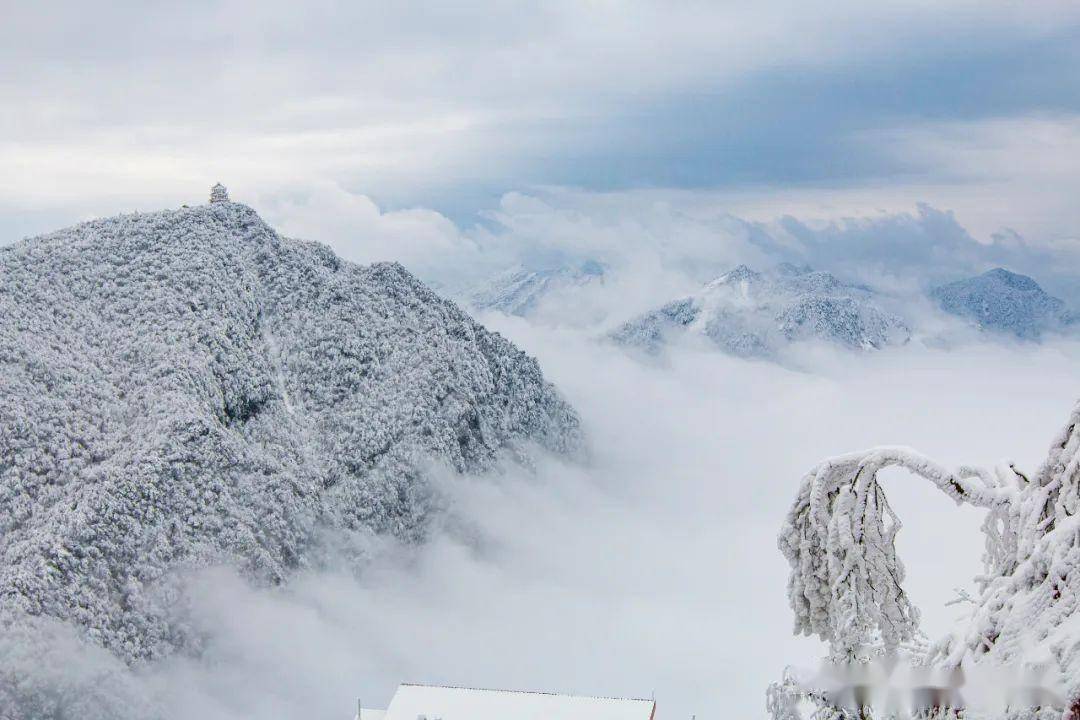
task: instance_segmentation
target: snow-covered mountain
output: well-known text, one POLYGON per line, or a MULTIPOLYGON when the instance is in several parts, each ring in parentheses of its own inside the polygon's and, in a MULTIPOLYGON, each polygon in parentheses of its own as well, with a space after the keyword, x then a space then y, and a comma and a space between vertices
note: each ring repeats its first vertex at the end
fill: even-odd
POLYGON ((874 292, 867 287, 844 283, 829 273, 785 264, 772 273, 756 272, 743 264, 710 282, 696 294, 676 300, 627 322, 610 335, 619 344, 656 352, 669 342, 687 334, 703 337, 727 353, 744 357, 772 357, 784 346, 794 341, 816 339, 855 349, 870 349, 907 341, 911 334, 902 319, 880 308, 874 301, 874 292))
MULTIPOLYGON (((342 261, 323 245, 281 237, 245 205, 223 203, 93 221, 0 249, 0 633, 31 617, 52 617, 78 626, 86 637, 128 662, 155 657, 189 641, 182 628, 166 619, 177 594, 171 571, 219 562, 238 564, 256 581, 276 583, 318 559, 320 530, 329 526, 359 538, 389 533, 407 540, 421 539, 433 504, 425 472, 432 458, 460 472, 484 468, 504 453, 526 458, 531 445, 573 455, 582 445, 577 415, 542 376, 537 362, 429 290, 398 264, 359 266, 342 261)), ((18 685, 0 669, 0 693, 18 685)))
POLYGON ((604 282, 606 268, 596 261, 585 261, 574 265, 561 265, 540 269, 531 269, 521 265, 515 266, 497 275, 482 286, 474 288, 467 293, 469 304, 480 310, 494 310, 515 316, 527 317, 534 313, 542 302, 549 296, 604 282))
POLYGON ((1078 318, 1067 310, 1063 301, 1046 293, 1031 277, 996 268, 980 275, 933 288, 929 294, 945 312, 964 318, 982 329, 1012 334, 1022 339, 1037 339, 1046 332, 1059 330, 1076 323, 1078 318))

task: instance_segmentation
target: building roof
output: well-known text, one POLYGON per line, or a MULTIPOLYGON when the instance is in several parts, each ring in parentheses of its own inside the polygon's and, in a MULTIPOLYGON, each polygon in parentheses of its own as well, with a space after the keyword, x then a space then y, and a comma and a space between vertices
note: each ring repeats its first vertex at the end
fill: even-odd
POLYGON ((386 713, 385 720, 417 720, 423 716, 427 720, 652 720, 656 708, 653 700, 576 696, 551 693, 408 684, 401 684, 395 694, 386 713))

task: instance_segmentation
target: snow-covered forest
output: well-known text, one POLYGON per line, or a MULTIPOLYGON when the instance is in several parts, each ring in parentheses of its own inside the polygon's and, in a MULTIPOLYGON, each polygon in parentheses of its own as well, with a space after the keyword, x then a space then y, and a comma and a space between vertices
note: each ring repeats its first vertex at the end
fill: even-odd
MULTIPOLYGON (((136 664, 199 647, 200 639, 182 620, 184 573, 219 564, 237 566, 256 584, 275 585, 339 552, 363 557, 376 535, 420 542, 436 503, 425 475, 439 462, 457 473, 481 471, 504 455, 526 463, 534 447, 574 458, 585 450, 576 414, 542 377, 536 362, 429 291, 398 264, 356 267, 316 244, 282 239, 249 208, 228 201, 217 189, 212 205, 95 221, 0 249, 0 390, 0 488, 0 616, 8 638, 39 632, 41 623, 58 622, 122 661, 136 664)), ((36 709, 40 693, 34 681, 13 677, 26 669, 0 666, 0 706, 36 709)))

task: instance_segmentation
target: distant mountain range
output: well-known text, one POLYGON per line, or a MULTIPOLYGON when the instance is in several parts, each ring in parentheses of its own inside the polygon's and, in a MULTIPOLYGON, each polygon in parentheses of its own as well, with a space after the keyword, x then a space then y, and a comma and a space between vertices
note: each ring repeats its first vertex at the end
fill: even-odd
POLYGON ((933 288, 929 296, 946 312, 968 320, 980 329, 1010 334, 1022 339, 1037 340, 1046 332, 1060 331, 1077 324, 1080 317, 1067 309, 1063 301, 1046 293, 1033 278, 997 268, 979 275, 933 288))
POLYGON ((902 319, 884 310, 875 303, 875 292, 864 286, 845 283, 829 273, 787 264, 770 273, 757 272, 743 265, 715 279, 693 295, 677 299, 627 322, 613 332, 610 337, 618 344, 656 352, 670 342, 690 334, 703 338, 725 352, 742 357, 774 357, 785 345, 804 340, 821 340, 852 349, 874 349, 908 341, 911 333, 902 319))
MULTIPOLYGON (((704 338, 723 351, 741 357, 773 357, 781 348, 802 340, 818 340, 854 350, 876 349, 906 342, 921 325, 912 319, 925 318, 926 308, 917 296, 884 297, 866 285, 847 282, 828 272, 784 263, 769 271, 757 271, 743 264, 704 285, 699 291, 672 300, 619 325, 609 336, 620 345, 656 352, 681 336, 704 338)), ((963 320, 982 331, 1038 342, 1045 334, 1080 328, 1080 315, 1069 310, 1063 301, 1046 293, 1033 278, 1000 268, 932 288, 926 294, 940 311, 963 320)), ((545 305, 558 307, 584 288, 613 286, 619 275, 595 260, 538 269, 517 265, 465 293, 465 303, 479 310, 491 310, 533 319, 545 305)))

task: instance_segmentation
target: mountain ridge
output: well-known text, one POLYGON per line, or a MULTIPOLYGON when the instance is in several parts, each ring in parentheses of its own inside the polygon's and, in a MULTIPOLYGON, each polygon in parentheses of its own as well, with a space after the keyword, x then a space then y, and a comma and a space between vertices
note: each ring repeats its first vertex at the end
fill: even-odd
POLYGON ((1045 292, 1033 278, 998 267, 973 277, 966 278, 932 288, 929 294, 942 310, 971 322, 981 329, 1010 334, 1022 339, 1037 340, 1046 332, 1060 331, 1078 322, 1079 318, 1068 310, 1063 301, 1045 292))
POLYGON ((485 283, 473 287, 465 293, 471 306, 482 311, 492 310, 520 317, 531 317, 553 294, 583 288, 596 283, 603 284, 607 270, 600 262, 587 260, 579 263, 542 268, 534 268, 519 264, 502 271, 485 283))
POLYGON ((609 336, 618 344, 656 354, 670 341, 684 335, 700 335, 725 352, 739 357, 774 358, 788 343, 810 339, 824 340, 852 349, 870 349, 907 341, 911 333, 902 319, 883 310, 874 303, 874 292, 867 287, 843 282, 830 273, 786 264, 767 274, 741 264, 704 285, 697 293, 678 299, 623 323, 609 336))
POLYGON ((165 581, 177 568, 234 563, 260 582, 282 583, 292 571, 317 563, 319 529, 330 528, 361 538, 388 533, 408 541, 421 541, 434 504, 426 473, 431 458, 460 473, 486 469, 506 454, 526 461, 534 446, 569 456, 579 456, 585 445, 576 413, 543 377, 536 361, 431 291, 396 262, 359 266, 341 260, 323 245, 281 237, 248 206, 228 202, 90 221, 0 249, 0 458, 0 615, 52 617, 79 627, 85 636, 129 663, 151 659, 190 642, 167 615, 176 593, 165 581))

